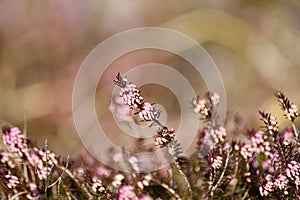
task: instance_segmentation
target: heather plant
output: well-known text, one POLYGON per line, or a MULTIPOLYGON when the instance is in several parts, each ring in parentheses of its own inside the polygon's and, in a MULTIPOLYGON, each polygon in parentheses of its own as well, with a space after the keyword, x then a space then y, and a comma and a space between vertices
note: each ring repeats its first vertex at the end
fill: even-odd
POLYGON ((110 199, 131 200, 174 199, 299 199, 300 193, 299 188, 300 182, 299 129, 295 122, 299 115, 297 106, 290 101, 282 92, 276 92, 275 94, 286 118, 291 123, 290 127, 280 128, 275 117, 266 111, 258 111, 262 122, 262 130, 241 130, 237 123, 229 132, 224 125, 218 124, 218 116, 217 109, 220 99, 218 93, 208 92, 203 97, 198 96, 191 100, 191 109, 205 125, 198 130, 197 147, 192 155, 186 156, 183 152, 175 129, 162 123, 160 119, 161 112, 154 103, 149 102, 143 97, 139 88, 125 77, 118 74, 113 82, 120 89, 118 102, 124 107, 123 114, 126 118, 134 117, 150 126, 158 127, 151 146, 144 147, 142 138, 137 139, 135 147, 136 151, 166 148, 168 156, 173 158, 173 162, 157 170, 150 172, 143 172, 142 162, 151 162, 134 156, 129 157, 123 152, 117 152, 111 151, 112 162, 122 163, 137 173, 128 173, 104 166, 95 159, 87 161, 87 155, 77 159, 63 158, 48 149, 47 140, 43 147, 39 147, 31 140, 26 138, 17 127, 2 126, 2 137, 3 147, 0 151, 0 199, 110 199), (230 138, 231 132, 246 134, 249 140, 242 142, 230 138))

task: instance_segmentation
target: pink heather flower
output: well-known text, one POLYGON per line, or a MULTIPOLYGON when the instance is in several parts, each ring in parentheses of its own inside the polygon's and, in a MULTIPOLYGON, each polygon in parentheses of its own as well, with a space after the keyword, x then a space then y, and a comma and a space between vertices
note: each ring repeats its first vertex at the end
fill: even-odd
POLYGON ((268 169, 271 165, 271 163, 272 163, 270 159, 265 159, 262 164, 262 168, 264 169, 268 169))
POLYGON ((176 134, 174 129, 173 128, 169 130, 167 129, 169 128, 165 127, 157 131, 157 134, 155 138, 155 145, 160 146, 158 147, 163 147, 167 145, 174 140, 176 134))
POLYGON ((140 108, 141 109, 138 113, 139 116, 141 120, 146 121, 151 121, 154 117, 154 110, 151 104, 147 102, 144 102, 140 108))
POLYGON ((196 113, 200 113, 203 117, 204 118, 208 118, 210 114, 210 107, 209 109, 208 104, 206 100, 204 99, 200 99, 199 95, 197 98, 193 99, 192 103, 194 112, 196 113))
POLYGON ((135 187, 126 185, 121 187, 120 187, 118 195, 118 200, 138 200, 138 198, 134 190, 134 188, 135 187))
POLYGON ((215 92, 209 94, 209 98, 213 106, 217 106, 218 105, 220 100, 220 96, 215 92))
POLYGON ((5 152, 2 152, 0 156, 1 160, 1 161, 4 165, 5 163, 11 168, 15 168, 15 164, 11 158, 9 153, 5 152))
POLYGON ((128 161, 131 165, 132 167, 135 171, 139 171, 138 160, 135 156, 131 156, 128 160, 128 161))
POLYGON ((267 174, 264 179, 264 183, 265 182, 262 186, 259 187, 260 195, 263 196, 267 196, 274 191, 274 186, 273 179, 272 175, 268 174, 267 174))
POLYGON ((36 168, 37 173, 38 177, 42 180, 47 178, 48 174, 50 171, 52 165, 57 165, 57 161, 55 157, 55 154, 48 150, 41 150, 37 148, 35 148, 31 151, 29 153, 27 142, 20 130, 17 128, 4 127, 3 130, 3 143, 7 145, 7 150, 9 154, 6 153, 2 154, 1 162, 3 163, 7 162, 7 163, 10 167, 14 167, 14 165, 10 160, 10 154, 12 154, 21 158, 26 158, 30 164, 36 168), (48 165, 48 167, 45 166, 48 165))
POLYGON ((271 153, 271 149, 269 141, 267 141, 267 137, 263 132, 259 131, 252 137, 251 136, 252 147, 255 152, 258 153, 262 152, 263 153, 267 156, 269 156, 271 153))
POLYGON ((98 167, 96 170, 97 174, 102 177, 109 177, 111 175, 111 171, 106 168, 101 166, 102 167, 98 167))
POLYGON ((120 73, 118 73, 116 77, 116 80, 114 80, 114 84, 120 86, 118 87, 123 87, 121 88, 125 87, 128 81, 129 80, 125 77, 122 77, 120 73))
POLYGON ((250 179, 251 172, 247 172, 243 174, 243 176, 246 181, 246 182, 251 183, 251 177, 250 179))
POLYGON ((121 174, 116 174, 114 177, 114 182, 113 180, 112 184, 114 187, 119 187, 122 183, 122 182, 125 177, 121 174))
POLYGON ((223 142, 226 136, 226 131, 224 127, 219 127, 218 129, 214 129, 211 131, 211 135, 216 143, 218 143, 223 142))
POLYGON ((142 180, 137 182, 138 187, 142 189, 145 187, 143 186, 149 186, 150 180, 151 182, 152 176, 150 175, 146 175, 142 180))
POLYGON ((288 130, 284 132, 283 135, 283 144, 286 145, 290 144, 293 140, 294 136, 294 133, 290 130, 288 130))
POLYGON ((39 198, 39 197, 36 184, 32 183, 29 183, 29 190, 30 190, 26 195, 27 199, 34 200, 38 200, 39 198))
POLYGON ((8 152, 14 154, 15 156, 22 157, 28 154, 28 150, 27 143, 24 137, 24 136, 19 129, 15 127, 11 128, 7 126, 3 127, 3 133, 2 135, 3 143, 6 144, 6 148, 8 152))
POLYGON ((102 184, 101 180, 100 180, 95 177, 93 177, 92 182, 92 191, 97 194, 99 194, 105 192, 105 189, 102 185, 102 184))
POLYGON ((53 165, 57 165, 58 163, 58 162, 55 157, 55 154, 53 153, 49 150, 43 150, 36 148, 34 148, 33 151, 28 154, 27 157, 28 160, 31 165, 36 167, 37 174, 40 180, 45 180, 49 174, 51 169, 52 164, 53 165))
POLYGON ((29 186, 30 191, 36 191, 37 189, 37 188, 36 184, 32 183, 30 183, 29 186))
POLYGON ((275 178, 274 183, 275 187, 279 188, 280 190, 284 190, 286 189, 288 184, 288 180, 287 177, 281 174, 280 174, 275 178))
POLYGON ((116 118, 120 121, 125 122, 129 122, 133 121, 133 117, 129 107, 123 104, 122 99, 121 97, 117 97, 113 99, 112 98, 109 108, 110 112, 115 113, 116 118))
POLYGON ((128 83, 123 89, 122 87, 119 94, 122 100, 123 104, 128 106, 133 109, 133 108, 137 108, 142 104, 143 98, 140 94, 140 91, 138 90, 136 85, 132 83, 128 83))
POLYGON ((271 115, 270 113, 259 111, 260 115, 261 115, 261 119, 264 123, 268 133, 271 135, 276 134, 274 133, 278 133, 279 130, 278 129, 276 118, 271 115))
POLYGON ((241 147, 240 152, 242 156, 245 160, 247 160, 252 157, 253 151, 254 151, 252 147, 250 146, 252 145, 246 144, 245 145, 241 147))
POLYGON ((36 150, 37 152, 41 158, 43 162, 46 162, 44 163, 48 162, 48 165, 57 165, 58 162, 57 161, 55 157, 55 154, 53 153, 49 150, 48 149, 46 153, 46 150, 41 150, 43 149, 37 150, 39 149, 35 148, 35 152, 36 150))
POLYGON ((290 161, 287 165, 286 171, 287 177, 289 177, 296 185, 300 185, 300 164, 298 162, 291 160, 293 161, 290 161))
POLYGON ((282 109, 285 113, 286 118, 291 121, 293 122, 299 115, 297 106, 295 105, 291 102, 289 100, 282 92, 278 91, 275 94, 275 95, 278 99, 279 103, 280 102, 282 109))
POLYGON ((11 189, 15 187, 20 183, 17 176, 15 176, 10 174, 6 174, 8 175, 4 175, 4 179, 5 178, 7 183, 7 187, 11 189))
POLYGON ((284 111, 286 114, 287 119, 291 121, 295 121, 293 120, 299 116, 299 115, 297 106, 293 104, 291 104, 289 108, 284 109, 284 111))
POLYGON ((222 159, 224 159, 220 156, 215 156, 217 157, 211 157, 210 159, 211 165, 215 170, 221 168, 222 164, 223 164, 222 159))

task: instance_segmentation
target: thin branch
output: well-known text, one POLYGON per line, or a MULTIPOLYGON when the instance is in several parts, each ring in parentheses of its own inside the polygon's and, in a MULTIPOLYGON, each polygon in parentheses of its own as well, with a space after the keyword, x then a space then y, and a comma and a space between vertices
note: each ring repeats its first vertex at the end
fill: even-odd
POLYGON ((25 191, 21 191, 23 192, 20 192, 16 194, 11 198, 9 198, 9 200, 13 200, 22 195, 23 194, 28 193, 25 191))
MULTIPOLYGON (((23 134, 26 142, 27 138, 27 110, 25 110, 24 113, 24 121, 23 134)), ((28 183, 29 181, 28 174, 28 170, 25 162, 23 163, 23 167, 25 182, 28 183)))
POLYGON ((248 195, 249 190, 248 188, 242 198, 242 200, 245 200, 248 195))
POLYGON ((151 181, 158 184, 168 191, 170 194, 178 200, 181 200, 180 196, 176 193, 174 189, 173 189, 166 184, 164 183, 162 183, 155 179, 151 179, 151 181))
POLYGON ((45 194, 45 198, 46 200, 48 199, 47 194, 47 192, 49 184, 49 181, 50 177, 49 179, 50 173, 48 171, 48 151, 47 153, 48 149, 48 142, 46 138, 45 143, 44 147, 45 146, 46 162, 46 172, 45 187, 45 192, 44 190, 45 194))
POLYGON ((88 199, 92 199, 93 197, 89 192, 89 190, 83 185, 85 184, 81 184, 75 177, 72 173, 71 171, 70 171, 66 168, 62 166, 58 165, 57 166, 57 167, 65 172, 78 186, 81 190, 85 192, 85 194, 90 198, 88 199))
POLYGON ((292 125, 295 136, 297 144, 299 145, 299 133, 297 128, 295 124, 296 123, 292 123, 292 125))
POLYGON ((226 158, 224 167, 222 172, 217 182, 212 188, 210 194, 211 198, 212 196, 213 198, 214 192, 219 186, 224 176, 228 166, 229 161, 229 157, 230 151, 228 151, 226 155, 226 158))

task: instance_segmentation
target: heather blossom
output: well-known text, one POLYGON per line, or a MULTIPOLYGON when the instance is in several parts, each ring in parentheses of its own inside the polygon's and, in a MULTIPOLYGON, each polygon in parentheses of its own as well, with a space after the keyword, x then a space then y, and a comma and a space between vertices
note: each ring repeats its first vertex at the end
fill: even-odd
POLYGON ((57 161, 54 154, 49 150, 43 149, 39 149, 36 147, 30 150, 28 146, 27 141, 24 136, 18 128, 14 127, 11 128, 6 125, 3 129, 3 141, 6 146, 8 153, 2 153, 1 163, 7 163, 12 169, 15 165, 10 157, 15 156, 20 157, 26 159, 30 164, 36 168, 37 173, 39 180, 45 180, 49 174, 52 165, 57 165, 57 161))
POLYGON ((261 196, 267 196, 274 191, 274 181, 272 175, 268 174, 264 177, 264 182, 259 188, 259 189, 261 196))
POLYGON ((259 153, 261 152, 267 156, 271 155, 271 148, 270 143, 266 134, 263 133, 265 132, 259 131, 257 132, 256 132, 254 136, 251 137, 252 146, 253 150, 257 153, 259 153))
POLYGON ((292 143, 293 143, 294 139, 294 134, 291 130, 287 129, 289 130, 284 131, 283 136, 283 143, 284 145, 288 145, 292 143))
POLYGON ((115 85, 117 85, 121 88, 119 94, 119 95, 122 100, 123 104, 129 106, 130 109, 138 108, 142 105, 143 101, 143 97, 140 95, 140 91, 138 90, 136 85, 132 83, 128 83, 128 82, 127 78, 121 76, 119 72, 116 78, 118 79, 114 80, 115 85))
POLYGON ((111 171, 105 167, 101 166, 99 168, 98 166, 96 170, 97 174, 101 177, 109 177, 111 175, 111 171))
POLYGON ((142 200, 152 200, 154 199, 150 196, 148 195, 145 195, 141 196, 137 199, 142 200))
POLYGON ((3 142, 6 146, 7 151, 12 154, 19 157, 24 157, 29 154, 28 153, 27 142, 24 137, 24 136, 19 129, 15 127, 11 128, 8 126, 4 126, 2 132, 3 130, 2 138, 3 142))
POLYGON ((288 184, 288 180, 286 176, 281 174, 279 174, 274 180, 274 186, 280 189, 280 190, 284 190, 286 189, 288 184))
POLYGON ((162 147, 166 146, 174 140, 176 133, 174 129, 170 129, 170 130, 166 127, 162 128, 157 131, 157 134, 155 138, 155 145, 160 146, 158 147, 162 147))
POLYGON ((145 187, 143 186, 149 186, 149 182, 151 181, 152 177, 151 175, 146 175, 143 179, 137 182, 137 186, 142 189, 145 187))
POLYGON ((39 195, 37 189, 37 185, 34 183, 29 183, 29 190, 27 194, 26 193, 26 198, 31 200, 35 200, 39 199, 39 195))
POLYGON ((267 134, 268 133, 271 135, 277 134, 279 130, 277 124, 279 123, 275 120, 277 119, 269 113, 268 113, 264 111, 259 111, 260 115, 261 115, 261 119, 264 123, 267 130, 267 134))
POLYGON ((154 119, 154 109, 150 103, 146 102, 144 102, 141 107, 141 109, 138 113, 141 120, 146 121, 152 121, 150 120, 154 119))
POLYGON ((216 156, 216 157, 211 156, 210 160, 211 164, 212 167, 216 170, 220 168, 221 168, 221 167, 223 163, 222 159, 223 160, 224 159, 220 156, 216 156))
MULTIPOLYGON (((299 131, 294 121, 298 114, 297 107, 293 104, 281 93, 276 94, 284 109, 285 115, 292 123, 293 127, 280 130, 276 120, 270 113, 260 111, 261 119, 264 123, 265 131, 247 132, 252 136, 249 142, 229 141, 225 140, 225 135, 243 131, 237 123, 236 127, 224 129, 226 125, 218 124, 216 109, 220 99, 217 93, 207 93, 204 99, 197 98, 193 100, 193 107, 195 112, 199 113, 206 126, 199 130, 198 149, 187 159, 176 138, 176 131, 160 123, 159 118, 160 111, 149 102, 144 101, 139 90, 133 83, 129 83, 127 79, 118 75, 115 84, 121 87, 119 96, 115 100, 125 117, 135 114, 143 121, 151 122, 150 126, 157 125, 158 129, 154 139, 154 144, 159 147, 166 147, 168 155, 175 161, 156 171, 144 174, 141 163, 150 161, 140 156, 133 156, 120 151, 109 151, 112 164, 123 164, 139 173, 124 173, 120 171, 100 166, 94 166, 94 162, 88 162, 88 166, 78 166, 78 162, 71 162, 70 166, 57 155, 47 149, 47 141, 44 148, 39 148, 24 136, 18 128, 7 126, 3 127, 3 139, 6 149, 0 150, 0 198, 7 199, 109 199, 132 200, 173 199, 273 199, 296 199, 299 195, 300 176, 299 149, 300 142, 298 137, 293 137, 299 131)), ((147 147, 142 138, 135 143, 144 147, 135 149, 138 153, 144 150, 153 151, 153 144, 147 147)), ((118 112, 116 107, 111 107, 113 112, 118 112)))
POLYGON ((214 107, 218 105, 220 100, 220 97, 218 93, 214 92, 212 93, 207 93, 207 95, 211 103, 214 107))
POLYGON ((297 162, 293 160, 289 162, 288 162, 286 170, 287 177, 289 177, 293 182, 294 180, 295 185, 300 185, 300 164, 297 162))
POLYGON ((132 186, 126 185, 119 187, 118 200, 138 200, 138 198, 134 190, 134 187, 132 186))
POLYGON ((206 92, 206 99, 199 96, 198 96, 192 100, 192 104, 194 112, 196 113, 200 113, 202 117, 202 119, 207 119, 211 118, 212 113, 215 107, 219 104, 220 97, 217 93, 213 92, 215 93, 208 92, 207 94, 206 92))
POLYGON ((210 133, 212 137, 216 144, 217 143, 223 142, 226 136, 226 131, 224 127, 217 127, 219 128, 212 129, 210 132, 210 133))
POLYGON ((275 94, 275 95, 278 99, 282 108, 285 113, 286 118, 291 121, 293 122, 299 115, 297 106, 291 102, 289 100, 282 92, 278 91, 275 94))
POLYGON ((252 145, 246 144, 242 146, 240 150, 240 152, 244 159, 247 160, 252 157, 253 152, 253 148, 250 146, 252 145))
POLYGON ((17 176, 9 174, 5 175, 4 177, 6 181, 7 187, 11 189, 15 188, 20 182, 17 176))
POLYGON ((200 113, 203 117, 204 118, 209 118, 210 114, 210 107, 209 109, 208 104, 206 100, 205 99, 201 99, 199 96, 195 99, 193 99, 192 103, 194 112, 196 113, 200 113))
POLYGON ((15 168, 16 165, 15 164, 11 158, 11 155, 9 153, 5 152, 1 152, 0 159, 1 163, 6 164, 11 168, 15 168))
POLYGON ((122 183, 123 179, 125 178, 124 175, 120 174, 116 174, 114 177, 114 182, 113 180, 112 185, 115 187, 119 187, 122 183))
POLYGON ((120 94, 119 94, 122 99, 123 103, 131 108, 137 108, 142 104, 143 98, 140 94, 140 92, 137 88, 137 86, 131 83, 129 83, 123 88, 121 88, 120 94))
POLYGON ((99 178, 93 177, 92 182, 92 191, 97 194, 100 193, 104 193, 106 191, 102 184, 101 180, 97 179, 99 178))

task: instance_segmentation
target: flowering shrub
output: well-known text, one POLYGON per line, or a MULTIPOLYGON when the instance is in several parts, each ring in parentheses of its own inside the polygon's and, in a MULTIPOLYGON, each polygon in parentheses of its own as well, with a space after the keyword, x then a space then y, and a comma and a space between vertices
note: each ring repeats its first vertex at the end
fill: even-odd
MULTIPOLYGON (((216 109, 220 99, 218 94, 209 92, 202 99, 199 95, 192 100, 192 110, 207 124, 199 132, 196 152, 189 157, 184 155, 176 138, 176 130, 161 123, 159 119, 160 112, 153 103, 148 102, 144 99, 136 85, 130 82, 124 77, 118 74, 114 83, 120 87, 119 97, 122 103, 127 109, 126 117, 135 116, 152 126, 157 126, 157 132, 154 138, 153 145, 157 148, 167 147, 169 155, 174 158, 174 162, 167 166, 151 173, 134 173, 130 174, 112 169, 95 162, 91 164, 85 163, 79 164, 67 158, 62 158, 48 149, 46 140, 44 148, 38 147, 23 135, 17 127, 2 126, 2 135, 3 147, 0 151, 0 199, 109 199, 132 200, 174 199, 300 199, 300 158, 299 151, 300 145, 299 130, 295 124, 295 120, 299 116, 297 107, 281 92, 275 93, 286 118, 291 122, 291 127, 280 129, 276 120, 271 114, 265 111, 259 111, 263 125, 263 130, 253 131, 247 131, 250 140, 246 143, 226 138, 228 133, 224 127, 218 124, 216 109)), ((113 160, 128 162, 128 166, 138 172, 141 167, 138 158, 132 157, 124 160, 124 155, 117 155, 112 151, 113 160)), ((233 131, 242 132, 237 126, 233 131)), ((153 146, 147 150, 153 150, 153 146)))

